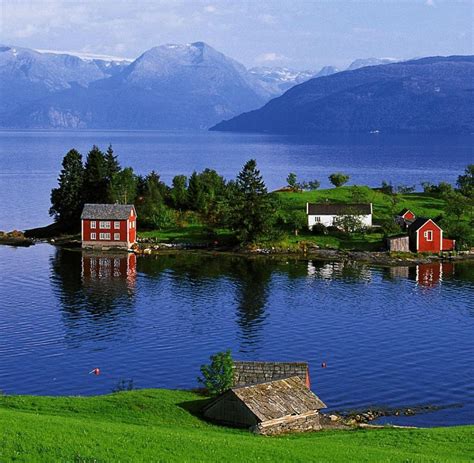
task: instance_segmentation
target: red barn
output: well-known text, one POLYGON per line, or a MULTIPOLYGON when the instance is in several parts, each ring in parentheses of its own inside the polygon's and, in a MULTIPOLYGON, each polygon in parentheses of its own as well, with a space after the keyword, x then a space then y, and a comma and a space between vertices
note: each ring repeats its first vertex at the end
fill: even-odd
POLYGON ((408 228, 409 239, 410 243, 410 250, 414 252, 420 252, 437 253, 454 249, 455 240, 443 239, 443 231, 432 219, 424 218, 417 218, 408 228))
POLYGON ((132 245, 136 242, 136 212, 133 205, 108 204, 85 204, 81 217, 81 228, 82 246, 86 248, 117 248, 130 249, 132 245))

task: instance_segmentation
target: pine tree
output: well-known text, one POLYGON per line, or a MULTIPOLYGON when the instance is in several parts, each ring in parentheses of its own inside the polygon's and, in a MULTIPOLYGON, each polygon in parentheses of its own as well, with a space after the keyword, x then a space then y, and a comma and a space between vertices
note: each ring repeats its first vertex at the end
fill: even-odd
POLYGON ((65 228, 70 229, 74 229, 78 227, 83 205, 83 193, 84 171, 82 160, 82 155, 74 149, 71 149, 63 159, 61 172, 58 181, 59 186, 51 191, 51 207, 49 211, 50 215, 54 216, 56 222, 60 223, 65 228))
POLYGON ((104 155, 95 144, 88 154, 85 165, 84 174, 84 202, 89 203, 106 203, 108 200, 108 190, 107 166, 104 155))
POLYGON ((114 152, 111 144, 110 144, 104 156, 106 173, 107 180, 110 182, 114 176, 121 171, 121 167, 114 152))
POLYGON ((256 164, 256 160, 249 160, 238 175, 235 184, 235 195, 231 200, 233 204, 231 216, 231 226, 236 232, 238 239, 244 243, 252 243, 257 239, 262 237, 270 231, 273 213, 274 211, 273 202, 267 191, 265 184, 256 164))

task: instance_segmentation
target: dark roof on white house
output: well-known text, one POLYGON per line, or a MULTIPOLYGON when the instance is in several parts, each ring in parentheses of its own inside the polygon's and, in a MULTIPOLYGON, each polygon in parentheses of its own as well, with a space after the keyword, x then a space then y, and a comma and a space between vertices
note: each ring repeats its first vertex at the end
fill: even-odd
POLYGON ((371 203, 356 203, 352 204, 330 203, 308 203, 308 215, 346 215, 350 214, 357 215, 368 215, 372 213, 372 207, 371 203))
POLYGON ((81 215, 81 219, 102 220, 124 220, 128 219, 130 215, 130 211, 133 209, 135 217, 136 215, 135 209, 133 205, 111 204, 85 204, 81 215))
POLYGON ((432 219, 428 218, 418 217, 420 218, 417 218, 409 225, 408 230, 410 232, 415 232, 419 229, 429 221, 432 221, 433 224, 441 230, 441 227, 435 223, 432 219))
POLYGON ((314 393, 307 388, 304 381, 297 376, 287 378, 253 385, 232 388, 231 390, 261 422, 279 418, 290 415, 297 415, 327 407, 314 393))

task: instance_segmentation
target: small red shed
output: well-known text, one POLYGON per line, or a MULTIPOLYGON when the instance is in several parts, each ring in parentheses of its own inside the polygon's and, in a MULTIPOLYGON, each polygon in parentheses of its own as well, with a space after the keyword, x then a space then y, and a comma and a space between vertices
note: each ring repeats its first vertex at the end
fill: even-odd
POLYGON ((134 205, 108 204, 85 204, 81 217, 81 227, 82 247, 87 248, 117 248, 130 249, 132 245, 136 242, 136 211, 134 205))
POLYGON ((408 231, 410 243, 410 250, 414 252, 422 252, 437 253, 443 251, 454 250, 455 240, 443 239, 443 231, 432 219, 424 218, 416 218, 408 228, 408 231))
POLYGON ((410 210, 406 208, 405 208, 399 212, 395 219, 398 224, 403 228, 406 229, 416 218, 415 214, 410 210))
POLYGON ((416 217, 414 213, 410 210, 406 208, 405 208, 397 215, 401 218, 406 221, 411 221, 415 220, 416 217))

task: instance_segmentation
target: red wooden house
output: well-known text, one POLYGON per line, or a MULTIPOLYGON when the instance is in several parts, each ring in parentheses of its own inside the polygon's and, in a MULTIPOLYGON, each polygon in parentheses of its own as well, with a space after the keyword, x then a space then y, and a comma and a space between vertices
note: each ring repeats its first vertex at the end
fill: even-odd
POLYGON ((396 221, 399 225, 405 229, 413 222, 416 218, 415 214, 410 210, 406 208, 404 208, 404 209, 400 211, 398 215, 396 217, 396 221))
POLYGON ((133 205, 108 204, 85 204, 81 217, 81 228, 82 246, 85 248, 117 248, 130 249, 132 245, 136 242, 136 212, 133 205))
POLYGON ((446 251, 453 250, 455 245, 455 241, 450 239, 443 238, 443 231, 432 219, 424 218, 417 218, 409 225, 408 230, 410 249, 413 252, 419 252, 438 253, 442 251, 446 251))

